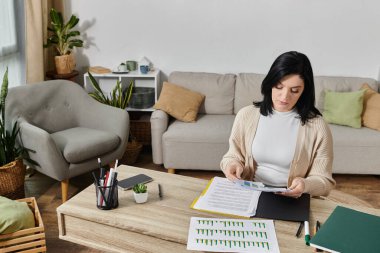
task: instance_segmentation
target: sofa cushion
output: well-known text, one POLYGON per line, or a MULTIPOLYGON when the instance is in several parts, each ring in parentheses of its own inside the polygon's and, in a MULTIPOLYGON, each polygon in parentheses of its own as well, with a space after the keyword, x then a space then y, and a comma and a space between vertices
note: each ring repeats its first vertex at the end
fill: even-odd
POLYGON ((120 141, 119 137, 113 133, 92 129, 80 127, 76 127, 61 131, 51 134, 51 136, 59 148, 62 152, 65 159, 70 163, 79 163, 91 158, 95 158, 111 151, 117 147, 120 141))
POLYGON ((374 90, 367 84, 363 84, 362 89, 365 89, 364 98, 363 109, 362 118, 363 126, 374 129, 380 131, 380 94, 378 93, 374 90))
POLYGON ((368 78, 350 77, 336 77, 316 76, 314 79, 315 84, 315 88, 316 106, 321 112, 324 110, 324 101, 325 91, 328 90, 338 92, 345 92, 358 91, 361 87, 363 83, 368 83, 370 87, 378 91, 379 85, 375 79, 368 78))
POLYGON ((200 93, 205 95, 205 99, 203 103, 200 108, 199 113, 216 114, 233 114, 233 106, 235 83, 236 76, 233 74, 222 74, 206 73, 184 72, 172 72, 169 77, 168 81, 170 82, 200 93))
POLYGON ((154 109, 159 109, 167 113, 177 119, 186 122, 195 122, 199 108, 203 101, 205 97, 202 93, 195 92, 191 90, 168 82, 164 82, 162 90, 159 99, 155 105, 154 104, 154 109))
POLYGON ((228 151, 228 141, 231 131, 235 115, 208 115, 200 114, 196 123, 184 123, 179 121, 175 121, 169 126, 167 131, 163 135, 163 156, 165 168, 188 169, 196 169, 219 170, 219 164, 223 155, 228 151))
POLYGON ((361 128, 361 116, 363 109, 363 101, 364 89, 359 91, 351 92, 335 92, 325 91, 325 102, 323 116, 325 120, 329 123, 350 126, 356 128, 361 128))
POLYGON ((262 82, 266 75, 261 74, 247 73, 240 73, 237 77, 235 89, 234 113, 235 115, 242 108, 249 105, 252 105, 253 101, 261 101, 262 99, 261 90, 261 86, 262 82))

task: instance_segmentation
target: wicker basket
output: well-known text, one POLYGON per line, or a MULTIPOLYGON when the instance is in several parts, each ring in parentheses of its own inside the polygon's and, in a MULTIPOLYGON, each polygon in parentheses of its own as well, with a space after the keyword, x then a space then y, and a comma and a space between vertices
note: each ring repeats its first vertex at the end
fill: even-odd
POLYGON ((19 199, 25 197, 24 185, 25 177, 25 167, 22 160, 17 160, 0 167, 0 195, 12 199, 19 199))
POLYGON ((133 137, 139 142, 143 145, 151 145, 151 126, 150 121, 134 120, 130 120, 130 132, 133 137))
POLYGON ((141 143, 134 141, 130 142, 128 142, 125 153, 124 154, 121 160, 121 163, 125 164, 130 165, 134 164, 136 162, 139 155, 141 151, 143 146, 141 143))
POLYGON ((34 197, 31 198, 20 199, 16 201, 18 201, 27 203, 34 213, 36 226, 34 228, 24 229, 10 234, 0 235, 0 252, 18 252, 20 253, 25 252, 33 253, 46 252, 46 244, 44 226, 42 220, 36 201, 34 197))

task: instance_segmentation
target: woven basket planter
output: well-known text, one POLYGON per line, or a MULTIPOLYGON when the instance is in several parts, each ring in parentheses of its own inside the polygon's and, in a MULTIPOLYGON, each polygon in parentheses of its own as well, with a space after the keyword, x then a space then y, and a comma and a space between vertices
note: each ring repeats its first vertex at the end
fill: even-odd
POLYGON ((22 160, 17 160, 0 167, 0 195, 12 199, 19 199, 25 197, 24 185, 25 179, 25 167, 22 160))
POLYGON ((151 126, 150 121, 132 120, 130 120, 130 132, 133 137, 140 143, 143 145, 151 145, 151 126))
POLYGON ((130 142, 128 142, 125 153, 124 154, 121 160, 122 163, 124 164, 131 165, 135 163, 141 151, 143 146, 141 143, 134 141, 130 142))

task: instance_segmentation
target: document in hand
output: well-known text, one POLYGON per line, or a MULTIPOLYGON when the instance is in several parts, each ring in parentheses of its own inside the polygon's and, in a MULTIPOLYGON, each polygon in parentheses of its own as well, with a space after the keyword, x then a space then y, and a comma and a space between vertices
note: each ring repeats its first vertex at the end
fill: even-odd
POLYGON ((380 252, 380 242, 379 238, 380 232, 380 217, 340 206, 337 206, 333 212, 311 240, 310 245, 328 252, 361 253, 365 253, 380 252))
POLYGON ((222 214, 226 214, 238 216, 243 217, 250 217, 255 215, 261 191, 253 191, 238 187, 232 182, 225 178, 218 177, 214 177, 202 193, 200 197, 194 200, 191 206, 191 208, 199 210, 222 214))
POLYGON ((290 190, 286 188, 284 188, 268 186, 264 184, 261 182, 255 182, 242 180, 238 180, 234 183, 238 186, 246 189, 259 191, 268 192, 286 192, 290 190))

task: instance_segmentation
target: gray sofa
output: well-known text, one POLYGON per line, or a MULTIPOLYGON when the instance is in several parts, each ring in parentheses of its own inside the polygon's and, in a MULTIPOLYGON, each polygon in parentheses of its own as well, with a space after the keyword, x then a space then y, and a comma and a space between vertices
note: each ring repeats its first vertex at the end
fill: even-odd
MULTIPOLYGON (((262 81, 266 75, 252 73, 230 74, 198 73, 194 72, 172 72, 169 77, 169 82, 200 92, 206 96, 195 123, 186 123, 173 119, 161 110, 154 111, 151 117, 152 139, 153 163, 162 164, 173 173, 173 169, 219 170, 219 162, 228 149, 228 139, 236 113, 245 106, 251 105, 253 100, 261 100, 262 96, 260 90, 262 81)), ((380 174, 380 132, 364 127, 360 129, 330 124, 334 143, 334 154, 333 173, 362 174, 380 174)), ((315 78, 316 100, 316 107, 323 113, 324 97, 324 90, 339 91, 357 91, 363 83, 368 83, 374 90, 379 90, 379 85, 376 80, 368 78, 346 77, 329 77, 319 76, 315 78)))

